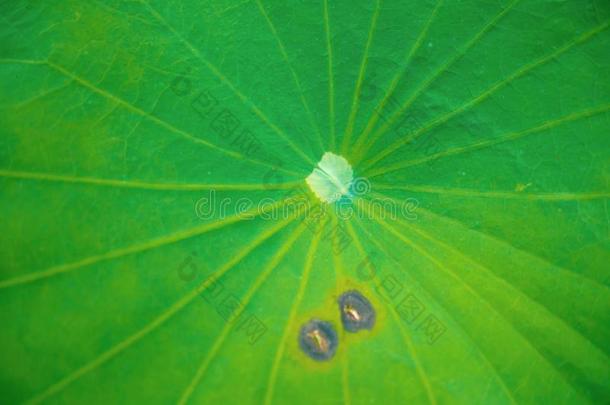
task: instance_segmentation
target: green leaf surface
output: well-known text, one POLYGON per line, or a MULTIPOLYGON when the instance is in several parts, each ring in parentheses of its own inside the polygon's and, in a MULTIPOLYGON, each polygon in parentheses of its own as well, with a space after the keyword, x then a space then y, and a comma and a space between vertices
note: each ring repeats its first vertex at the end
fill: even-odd
POLYGON ((610 3, 603 0, 270 1, 67 0, 63 2, 16 0, 0 4, 0 320, 0 403, 263 403, 268 404, 363 403, 606 403, 610 401, 610 152, 610 3), (354 170, 353 193, 336 204, 321 204, 304 182, 326 151, 345 157, 354 170), (299 348, 299 329, 311 319, 327 320, 337 329, 339 349, 329 361, 314 361, 299 348), (371 301, 377 318, 373 329, 350 334, 342 328, 337 296, 355 288, 371 301), (310 208, 284 209, 296 195, 310 208), (326 214, 316 220, 311 213, 322 208, 326 214))

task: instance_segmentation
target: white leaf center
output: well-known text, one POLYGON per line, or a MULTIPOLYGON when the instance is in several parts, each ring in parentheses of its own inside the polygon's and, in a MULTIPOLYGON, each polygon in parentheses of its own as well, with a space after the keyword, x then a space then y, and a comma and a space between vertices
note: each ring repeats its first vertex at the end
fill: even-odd
POLYGON ((331 203, 338 200, 343 196, 348 194, 353 180, 353 171, 350 165, 346 159, 330 152, 326 152, 322 157, 321 161, 317 165, 312 172, 306 179, 307 184, 321 201, 327 203, 331 203))

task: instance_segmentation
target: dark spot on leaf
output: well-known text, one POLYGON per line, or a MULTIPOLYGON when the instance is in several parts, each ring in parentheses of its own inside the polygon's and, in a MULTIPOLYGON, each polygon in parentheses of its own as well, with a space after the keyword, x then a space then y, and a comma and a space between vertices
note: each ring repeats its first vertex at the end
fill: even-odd
POLYGON ((362 329, 372 329, 375 323, 376 314, 371 302, 359 292, 355 290, 351 290, 344 293, 340 296, 338 301, 341 315, 342 324, 346 331, 351 332, 357 332, 362 329))
POLYGON ((335 354, 338 344, 338 339, 337 334, 332 324, 328 322, 315 319, 312 319, 301 327, 299 338, 299 344, 302 350, 311 358, 318 361, 323 361, 331 359, 335 354))

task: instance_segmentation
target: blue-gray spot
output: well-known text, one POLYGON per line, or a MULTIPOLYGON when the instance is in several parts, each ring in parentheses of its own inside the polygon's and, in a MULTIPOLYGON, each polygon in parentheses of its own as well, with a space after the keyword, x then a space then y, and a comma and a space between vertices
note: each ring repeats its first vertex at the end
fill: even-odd
POLYGON ((341 314, 341 318, 344 329, 349 332, 357 332, 363 329, 372 329, 375 323, 376 315, 375 311, 370 301, 359 292, 355 290, 351 290, 344 293, 340 296, 338 301, 341 314))
POLYGON ((338 344, 338 339, 337 334, 332 324, 328 322, 315 319, 312 319, 301 327, 299 338, 299 344, 301 349, 311 358, 318 361, 325 361, 331 359, 335 354, 338 344))

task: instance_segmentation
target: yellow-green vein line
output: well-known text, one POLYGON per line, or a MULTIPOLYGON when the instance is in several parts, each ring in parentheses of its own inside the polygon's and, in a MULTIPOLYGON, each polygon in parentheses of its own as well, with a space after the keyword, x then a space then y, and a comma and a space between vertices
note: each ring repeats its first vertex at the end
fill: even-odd
POLYGON ((313 115, 306 98, 300 81, 292 63, 290 61, 287 52, 274 24, 262 3, 261 0, 256 0, 257 6, 267 23, 277 43, 284 61, 289 69, 298 92, 299 92, 300 100, 304 108, 311 127, 316 133, 318 142, 321 149, 322 154, 325 150, 325 146, 323 142, 321 132, 319 127, 315 121, 313 115))
POLYGON ((60 85, 55 87, 29 98, 25 100, 22 100, 17 103, 12 105, 11 108, 15 110, 22 109, 35 102, 46 98, 53 94, 60 92, 63 90, 68 88, 72 83, 72 81, 66 79, 66 81, 60 85))
POLYGON ((80 77, 54 62, 46 61, 39 63, 48 66, 56 71, 73 80, 82 86, 107 99, 120 105, 126 109, 139 115, 149 120, 173 133, 181 136, 197 144, 203 145, 211 149, 216 150, 231 157, 239 160, 243 160, 275 169, 294 175, 298 175, 298 173, 284 169, 275 165, 269 163, 262 160, 256 160, 234 151, 226 149, 190 134, 155 116, 150 114, 136 106, 102 89, 90 82, 80 77))
MULTIPOLYGON (((410 225, 403 219, 400 220, 404 227, 416 233, 425 239, 439 246, 452 254, 461 258, 474 268, 476 268, 479 274, 484 274, 500 283, 503 289, 517 296, 527 302, 529 306, 535 308, 538 314, 546 317, 550 322, 554 323, 553 330, 560 330, 557 328, 563 328, 564 332, 564 337, 569 337, 573 346, 579 346, 581 350, 589 350, 588 359, 591 361, 598 360, 598 364, 610 364, 608 357, 597 344, 592 341, 546 306, 533 297, 528 294, 512 283, 498 275, 489 268, 462 251, 420 229, 416 226, 410 225), (565 335, 569 332, 570 336, 565 335)), ((419 210, 424 213, 433 217, 443 217, 420 207, 419 210)))
POLYGON ((480 94, 461 106, 440 117, 434 119, 404 139, 399 139, 391 145, 386 148, 367 164, 367 167, 371 167, 377 162, 418 137, 432 129, 447 122, 454 117, 466 111, 479 104, 504 87, 515 80, 526 75, 529 72, 555 59, 575 46, 584 42, 610 27, 610 20, 602 24, 570 41, 563 46, 551 53, 537 60, 522 67, 509 76, 496 83, 480 94))
POLYGON ((356 116, 358 112, 361 90, 368 63, 368 57, 371 45, 373 41, 381 6, 381 0, 377 0, 371 21, 366 43, 356 84, 354 91, 350 112, 343 139, 341 148, 341 152, 345 153, 350 143, 356 116))
POLYGON ((264 214, 280 207, 285 204, 287 200, 282 200, 273 204, 266 206, 262 209, 258 209, 254 208, 248 211, 207 223, 188 229, 177 232, 144 242, 138 243, 125 247, 113 249, 107 252, 89 257, 76 261, 59 265, 43 270, 18 276, 0 281, 0 289, 12 287, 37 281, 73 271, 79 268, 114 259, 151 250, 204 234, 211 231, 222 228, 234 223, 252 218, 264 214))
MULTIPOLYGON (((243 305, 241 307, 235 315, 237 319, 253 297, 287 253, 304 230, 306 225, 302 222, 297 228, 284 242, 265 267, 241 301, 243 305)), ((231 330, 233 325, 227 322, 211 349, 201 363, 195 374, 178 401, 178 405, 183 405, 188 402, 197 386, 205 374, 209 366, 220 350, 231 330)))
MULTIPOLYGON (((499 374, 496 368, 489 360, 485 354, 480 349, 476 344, 470 335, 466 330, 462 329, 470 341, 480 354, 480 358, 484 361, 487 367, 494 373, 496 380, 509 399, 511 399, 511 402, 516 404, 512 394, 499 374)), ((383 253, 387 256, 391 257, 392 256, 380 242, 369 234, 369 240, 383 253)), ((443 309, 446 314, 447 311, 443 309)), ((448 315, 453 318, 449 313, 448 315)), ((375 221, 379 222, 378 220, 375 221)))
POLYGON ((293 149, 300 157, 313 166, 316 163, 306 154, 291 140, 289 136, 268 118, 265 113, 237 88, 221 71, 204 57, 200 50, 193 46, 194 45, 181 34, 154 8, 150 4, 147 0, 140 0, 149 10, 152 15, 160 22, 179 40, 222 82, 229 87, 240 100, 249 106, 258 117, 293 149))
POLYGON ((31 405, 40 403, 56 394, 85 375, 104 364, 137 342, 162 325, 178 312, 185 307, 204 291, 216 278, 220 277, 235 266, 261 244, 290 223, 290 219, 286 219, 267 231, 260 234, 250 245, 243 248, 214 274, 215 277, 209 277, 202 283, 185 295, 160 315, 148 323, 136 332, 101 354, 94 359, 50 386, 40 393, 25 403, 31 405))
POLYGON ((374 111, 370 118, 363 132, 358 137, 353 147, 352 155, 352 159, 355 163, 361 161, 361 156, 358 152, 359 149, 365 141, 367 136, 377 123, 381 115, 375 111, 383 111, 388 102, 394 93, 398 85, 402 79, 412 58, 419 49, 431 26, 437 15, 438 11, 442 5, 444 0, 438 0, 428 19, 421 30, 414 43, 410 48, 403 61, 398 72, 394 77, 382 100, 373 111, 374 111))
POLYGON ((610 198, 610 192, 562 192, 540 193, 509 191, 484 191, 469 189, 451 188, 422 185, 399 185, 381 184, 375 183, 375 190, 397 190, 424 193, 439 194, 445 196, 484 198, 503 199, 536 200, 547 201, 577 201, 610 198))
POLYGON ((463 47, 450 59, 444 64, 418 87, 409 99, 402 104, 398 109, 372 136, 365 146, 363 150, 358 153, 361 156, 365 155, 368 151, 387 130, 392 127, 402 115, 421 94, 443 73, 451 66, 459 60, 476 44, 481 40, 487 32, 497 25, 497 23, 521 0, 514 0, 508 6, 501 10, 501 12, 495 15, 493 19, 488 23, 463 47))
POLYGON ((299 181, 271 184, 212 184, 182 183, 168 183, 148 182, 136 180, 124 180, 74 176, 47 173, 5 170, 0 170, 0 177, 16 179, 34 180, 69 183, 121 188, 149 190, 188 191, 211 190, 232 190, 247 191, 270 190, 278 190, 291 189, 296 187, 303 182, 299 181))
MULTIPOLYGON (((277 379, 277 375, 287 342, 288 336, 292 330, 294 319, 306 289, 313 264, 314 256, 323 233, 323 227, 312 239, 310 246, 305 259, 304 268, 298 290, 290 311, 283 334, 280 340, 270 371, 265 393, 264 404, 269 405, 271 404, 277 379)), ((325 220, 322 227, 326 224, 325 220)))
POLYGON ((456 155, 486 148, 521 138, 528 135, 533 134, 557 127, 565 123, 570 122, 604 113, 610 110, 610 104, 606 104, 601 106, 570 114, 557 119, 545 122, 538 126, 524 130, 505 134, 495 138, 479 141, 472 144, 448 149, 429 156, 402 162, 372 170, 365 172, 368 177, 373 177, 385 174, 438 159, 443 157, 456 155))
MULTIPOLYGON (((404 243, 410 246, 435 265, 438 269, 460 283, 470 294, 477 298, 482 302, 493 312, 507 324, 516 334, 522 338, 524 343, 532 349, 547 366, 570 388, 576 393, 573 386, 565 377, 554 364, 549 361, 519 330, 514 327, 512 323, 505 318, 489 301, 480 295, 467 283, 452 270, 445 266, 425 249, 407 237, 390 225, 385 221, 375 218, 377 222, 389 231, 404 243)), ((438 244, 438 240, 421 230, 419 230, 405 223, 412 231, 429 240, 434 241, 438 244)))
MULTIPOLYGON (((416 351, 412 340, 408 332, 404 327, 393 305, 389 305, 390 312, 395 323, 399 327, 400 333, 412 359, 415 365, 417 375, 426 393, 429 403, 435 405, 436 403, 436 399, 432 389, 432 386, 416 351)), ((368 256, 354 228, 350 222, 346 222, 348 231, 358 251, 363 258, 368 256)), ((357 199, 356 203, 359 208, 360 204, 357 199)))
MULTIPOLYGON (((432 217, 439 218, 446 222, 476 233, 480 235, 485 239, 511 248, 519 252, 535 258, 545 264, 545 267, 553 267, 558 276, 566 277, 567 276, 578 278, 578 283, 590 283, 596 287, 601 289, 605 294, 610 294, 610 288, 596 280, 582 274, 560 266, 533 252, 516 247, 506 240, 502 239, 478 229, 474 229, 469 227, 464 223, 449 216, 435 213, 420 206, 417 209, 432 217)), ((401 201, 386 194, 372 191, 370 196, 377 196, 383 199, 390 200, 397 204, 401 204, 401 201)))
MULTIPOLYGON (((343 397, 343 404, 347 405, 351 405, 351 400, 349 378, 349 354, 346 348, 341 359, 341 381, 343 397)), ((340 291, 340 274, 343 278, 345 275, 345 271, 341 257, 341 252, 336 252, 332 248, 333 261, 335 277, 335 294, 338 298, 340 291)), ((332 217, 332 228, 336 230, 339 225, 339 219, 335 211, 331 209, 332 217)), ((333 246, 340 246, 339 241, 339 232, 333 232, 333 246)))
POLYGON ((333 54, 330 29, 330 20, 328 6, 328 0, 324 0, 324 20, 326 39, 326 45, 328 57, 328 93, 329 115, 330 145, 330 149, 334 151, 336 144, 336 134, 335 111, 334 73, 333 72, 333 54))

